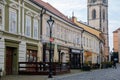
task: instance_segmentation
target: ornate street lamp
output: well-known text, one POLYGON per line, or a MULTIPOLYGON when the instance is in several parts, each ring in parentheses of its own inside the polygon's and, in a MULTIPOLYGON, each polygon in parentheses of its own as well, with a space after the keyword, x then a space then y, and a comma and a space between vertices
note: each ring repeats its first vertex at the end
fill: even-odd
POLYGON ((54 19, 53 21, 52 17, 51 15, 49 20, 47 20, 47 24, 48 23, 50 30, 50 44, 49 57, 49 73, 48 78, 52 78, 52 51, 51 53, 52 49, 51 51, 52 47, 52 28, 54 23, 54 19))

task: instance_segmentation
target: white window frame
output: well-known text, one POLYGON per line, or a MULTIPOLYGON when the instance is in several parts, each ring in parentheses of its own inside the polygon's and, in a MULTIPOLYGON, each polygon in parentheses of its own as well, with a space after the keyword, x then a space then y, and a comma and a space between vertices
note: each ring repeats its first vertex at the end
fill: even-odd
POLYGON ((34 17, 33 24, 33 37, 34 39, 38 39, 38 35, 39 31, 38 29, 39 25, 39 20, 35 18, 34 17))
POLYGON ((30 15, 26 15, 26 22, 25 22, 25 34, 27 37, 31 37, 31 22, 32 22, 31 16, 30 15), (28 28, 30 29, 27 31, 28 28), (26 32, 30 31, 29 33, 26 32), (27 23, 28 20, 28 23, 27 23), (29 27, 27 28, 27 27, 29 27))
POLYGON ((18 24, 18 21, 17 21, 17 10, 13 9, 13 8, 9 8, 9 31, 10 33, 17 33, 17 24, 18 24), (11 16, 12 15, 12 17, 14 16, 15 17, 15 22, 16 22, 15 24, 12 24, 13 23, 11 16), (14 14, 13 16, 12 14, 14 14), (12 25, 12 26, 11 25, 12 25), (14 26, 13 25, 14 25, 14 26))
POLYGON ((46 22, 46 36, 49 37, 50 35, 50 28, 47 22, 47 19, 46 22))
POLYGON ((4 23, 5 17, 4 16, 5 12, 4 14, 4 9, 5 9, 3 5, 1 3, 0 7, 1 11, 1 16, 2 18, 0 26, 0 30, 4 30, 4 23))
POLYGON ((52 29, 52 37, 55 37, 55 29, 56 27, 54 22, 52 29))

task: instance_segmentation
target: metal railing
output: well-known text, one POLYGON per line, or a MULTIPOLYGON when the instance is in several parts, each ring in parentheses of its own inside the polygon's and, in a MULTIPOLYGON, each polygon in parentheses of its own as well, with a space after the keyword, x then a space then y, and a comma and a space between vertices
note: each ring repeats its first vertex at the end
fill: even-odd
MULTIPOLYGON (((31 75, 35 74, 38 75, 36 74, 43 75, 47 75, 49 71, 49 62, 19 62, 19 66, 18 70, 19 74, 33 74, 31 75)), ((52 62, 52 71, 53 75, 65 73, 70 72, 70 67, 69 63, 62 63, 56 62, 52 62)))

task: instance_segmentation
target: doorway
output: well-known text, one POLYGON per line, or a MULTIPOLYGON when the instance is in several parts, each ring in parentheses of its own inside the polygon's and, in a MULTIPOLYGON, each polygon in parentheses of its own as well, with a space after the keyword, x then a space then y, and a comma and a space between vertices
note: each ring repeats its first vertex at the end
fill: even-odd
POLYGON ((80 54, 72 54, 74 53, 70 54, 70 58, 71 66, 72 69, 77 69, 81 68, 81 62, 80 64, 81 59, 80 58, 80 54))
POLYGON ((6 68, 5 66, 6 71, 6 75, 9 75, 16 74, 17 70, 17 56, 16 52, 17 54, 17 49, 12 47, 6 47, 6 68))

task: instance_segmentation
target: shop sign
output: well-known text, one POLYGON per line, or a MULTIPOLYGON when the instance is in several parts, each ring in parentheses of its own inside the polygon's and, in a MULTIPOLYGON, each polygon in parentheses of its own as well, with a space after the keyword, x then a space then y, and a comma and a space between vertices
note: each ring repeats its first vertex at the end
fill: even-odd
POLYGON ((71 52, 74 53, 79 53, 79 55, 81 51, 79 50, 71 49, 71 52))

